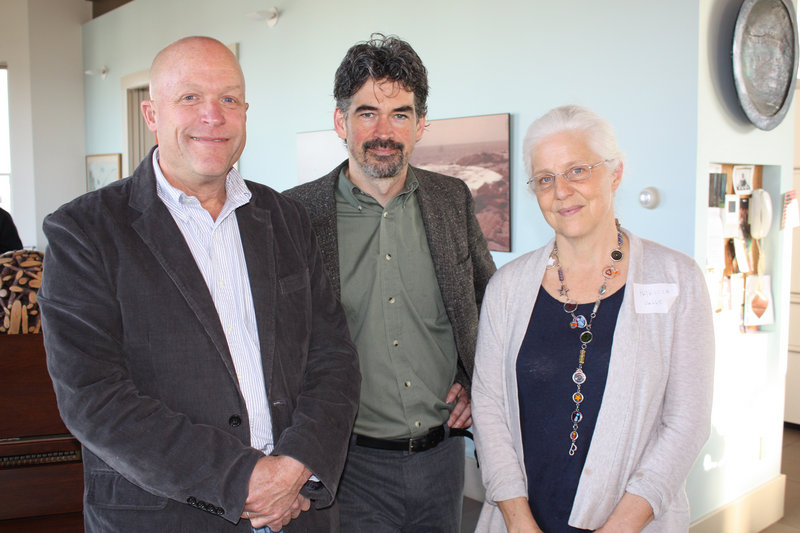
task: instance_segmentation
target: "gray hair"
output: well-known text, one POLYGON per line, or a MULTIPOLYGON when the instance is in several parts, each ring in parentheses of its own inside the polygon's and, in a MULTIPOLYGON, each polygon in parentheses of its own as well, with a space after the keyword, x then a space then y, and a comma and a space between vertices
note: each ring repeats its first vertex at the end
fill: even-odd
POLYGON ((534 171, 532 167, 532 153, 541 141, 555 134, 567 131, 584 132, 587 136, 587 141, 590 148, 606 161, 606 165, 613 171, 617 170, 624 159, 624 155, 619 149, 616 138, 610 124, 606 120, 587 108, 575 105, 567 105, 552 109, 531 124, 523 141, 523 158, 525 170, 529 177, 533 175, 534 171))

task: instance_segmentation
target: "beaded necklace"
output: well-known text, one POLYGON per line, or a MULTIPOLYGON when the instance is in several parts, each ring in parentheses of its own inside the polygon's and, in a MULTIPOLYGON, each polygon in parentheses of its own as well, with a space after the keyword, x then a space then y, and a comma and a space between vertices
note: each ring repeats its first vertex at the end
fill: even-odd
POLYGON ((587 376, 583 369, 587 345, 594 339, 591 329, 593 321, 597 314, 601 300, 607 289, 607 282, 619 273, 615 266, 623 257, 622 247, 623 239, 619 221, 615 220, 617 235, 617 246, 610 254, 611 264, 602 269, 602 273, 604 280, 601 286, 588 321, 584 316, 575 314, 578 308, 577 302, 569 298, 564 275, 559 260, 557 243, 553 246, 547 269, 557 268, 560 285, 559 293, 565 300, 562 309, 571 316, 570 328, 582 330, 579 335, 581 345, 578 356, 578 365, 571 378, 578 389, 571 397, 576 409, 571 413, 572 429, 570 436, 571 443, 568 454, 572 457, 577 449, 576 442, 579 436, 578 427, 583 418, 580 406, 584 399, 582 391, 582 384, 586 382, 587 376))

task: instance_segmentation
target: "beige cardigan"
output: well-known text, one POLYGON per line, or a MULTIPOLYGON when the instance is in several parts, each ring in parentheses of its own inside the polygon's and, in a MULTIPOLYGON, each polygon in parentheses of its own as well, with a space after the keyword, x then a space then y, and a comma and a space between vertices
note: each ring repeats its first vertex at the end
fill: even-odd
MULTIPOLYGON (((644 497, 653 508, 655 519, 644 531, 672 533, 689 530, 689 509, 684 486, 688 472, 709 434, 714 362, 713 324, 709 298, 702 272, 692 258, 653 242, 635 237, 625 230, 631 245, 626 289, 615 330, 607 383, 591 445, 580 479, 569 522, 574 527, 595 530, 603 525, 625 491, 644 497)), ((472 395, 476 445, 487 497, 475 532, 503 532, 507 530, 496 501, 528 496, 522 447, 517 389, 516 358, 524 337, 552 246, 552 242, 502 267, 489 282, 481 314, 472 395)))

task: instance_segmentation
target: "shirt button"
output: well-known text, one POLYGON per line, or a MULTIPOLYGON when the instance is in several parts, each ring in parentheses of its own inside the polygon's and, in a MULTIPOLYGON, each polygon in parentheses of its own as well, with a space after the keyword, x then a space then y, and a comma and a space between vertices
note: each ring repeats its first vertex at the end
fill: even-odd
POLYGON ((225 281, 223 280, 219 280, 218 283, 220 287, 225 287, 225 281))
POLYGON ((413 424, 418 428, 422 426, 421 421, 417 421, 413 424))
POLYGON ((385 257, 387 261, 391 260, 391 254, 387 253, 385 257))
POLYGON ((395 303, 395 298, 393 297, 389 297, 388 302, 391 303, 395 303))
POLYGON ((394 340, 393 342, 393 346, 397 347, 398 345, 399 347, 399 342, 398 340, 394 340))
POLYGON ((388 212, 383 212, 383 218, 387 218, 388 216, 388 212))
POLYGON ((406 388, 410 388, 411 387, 411 383, 410 381, 406 381, 405 380, 404 385, 406 388))

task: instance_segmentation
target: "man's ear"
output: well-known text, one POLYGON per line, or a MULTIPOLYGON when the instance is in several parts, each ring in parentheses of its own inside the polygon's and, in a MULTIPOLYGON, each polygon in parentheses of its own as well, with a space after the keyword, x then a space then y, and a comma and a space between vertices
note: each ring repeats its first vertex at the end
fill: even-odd
POLYGON ((346 128, 346 114, 337 107, 334 111, 334 127, 337 134, 341 139, 346 140, 347 135, 346 128))
POLYGON ((142 114, 147 125, 149 130, 156 133, 156 111, 154 103, 152 100, 143 100, 140 105, 142 114))
POLYGON ((416 142, 420 141, 424 133, 427 124, 425 116, 422 116, 417 119, 416 130, 416 142))

